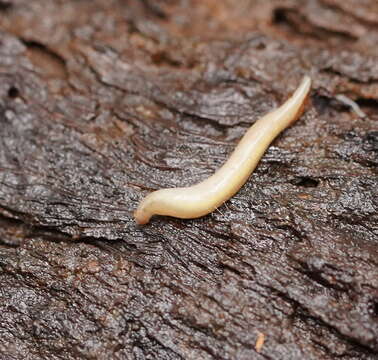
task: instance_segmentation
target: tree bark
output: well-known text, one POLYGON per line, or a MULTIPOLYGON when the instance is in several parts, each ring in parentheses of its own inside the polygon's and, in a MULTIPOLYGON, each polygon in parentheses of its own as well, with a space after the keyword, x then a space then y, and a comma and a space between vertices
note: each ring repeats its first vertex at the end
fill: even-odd
POLYGON ((374 0, 239 1, 111 0, 1 0, 0 9, 0 359, 378 359, 378 3, 374 0), (276 139, 241 192, 205 218, 189 220, 155 216, 147 226, 136 226, 132 214, 141 198, 154 189, 191 185, 211 175, 226 159, 244 132, 253 122, 288 98, 305 73, 314 79, 310 99, 300 120, 276 139))

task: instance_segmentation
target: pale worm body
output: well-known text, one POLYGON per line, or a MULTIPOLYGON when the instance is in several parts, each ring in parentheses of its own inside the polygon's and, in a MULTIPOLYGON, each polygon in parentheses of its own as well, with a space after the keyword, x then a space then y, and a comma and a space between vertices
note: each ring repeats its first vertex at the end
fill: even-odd
POLYGON ((184 219, 201 217, 211 212, 221 205, 235 194, 247 180, 271 142, 286 128, 301 116, 311 84, 311 79, 306 75, 298 88, 290 98, 282 105, 255 122, 242 138, 230 157, 221 168, 216 171, 214 175, 199 183, 189 187, 162 189, 151 193, 142 200, 134 214, 136 222, 140 224, 146 224, 153 215, 165 215, 184 219))

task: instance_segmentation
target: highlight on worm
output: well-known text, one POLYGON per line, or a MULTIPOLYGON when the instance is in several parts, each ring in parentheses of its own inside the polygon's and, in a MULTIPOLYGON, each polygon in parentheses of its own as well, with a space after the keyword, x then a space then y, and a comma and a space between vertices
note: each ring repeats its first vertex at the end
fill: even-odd
POLYGON ((266 150, 273 140, 285 129, 298 119, 303 113, 305 101, 309 93, 311 85, 311 77, 305 76, 297 89, 293 94, 283 105, 267 114, 255 122, 244 135, 226 162, 213 175, 201 182, 190 187, 168 188, 155 191, 146 196, 140 203, 134 214, 136 222, 140 224, 147 224, 153 215, 165 215, 185 219, 202 217, 212 212, 235 194, 244 184, 257 165, 266 150))

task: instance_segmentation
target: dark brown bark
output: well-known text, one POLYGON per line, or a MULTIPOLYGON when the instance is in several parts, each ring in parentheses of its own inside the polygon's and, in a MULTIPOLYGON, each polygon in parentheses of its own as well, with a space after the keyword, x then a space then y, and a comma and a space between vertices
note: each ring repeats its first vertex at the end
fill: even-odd
POLYGON ((111 0, 1 0, 0 7, 0 359, 374 359, 378 358, 378 6, 376 0, 239 1, 111 0), (236 196, 206 218, 185 221, 157 216, 145 227, 136 227, 131 214, 142 197, 155 188, 189 185, 213 173, 224 161, 243 133, 255 120, 287 98, 305 73, 310 74, 314 83, 306 114, 272 144, 248 182, 236 196), (265 336, 259 353, 254 347, 265 336))

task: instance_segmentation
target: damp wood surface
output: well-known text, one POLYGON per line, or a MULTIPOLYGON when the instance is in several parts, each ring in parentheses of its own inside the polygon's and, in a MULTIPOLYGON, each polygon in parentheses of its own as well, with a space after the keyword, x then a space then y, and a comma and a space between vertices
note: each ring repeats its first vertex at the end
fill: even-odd
POLYGON ((285 359, 378 359, 378 6, 376 0, 254 0, 232 1, 204 0, 108 0, 0 0, 0 359, 285 359), (151 191, 166 187, 189 186, 210 176, 224 163, 242 135, 258 119, 287 99, 306 73, 314 82, 304 116, 275 140, 242 190, 212 214, 191 221, 158 216, 143 228, 136 225, 132 215, 140 200, 151 191))

